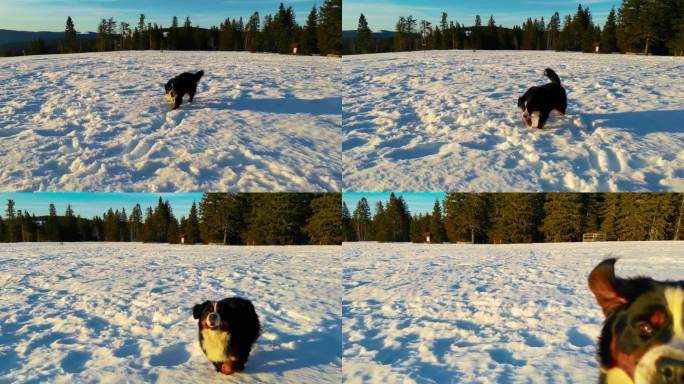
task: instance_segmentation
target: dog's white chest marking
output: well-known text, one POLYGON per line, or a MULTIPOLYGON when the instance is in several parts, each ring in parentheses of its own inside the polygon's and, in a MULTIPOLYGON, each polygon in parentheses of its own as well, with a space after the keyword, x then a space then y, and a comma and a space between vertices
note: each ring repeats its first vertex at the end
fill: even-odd
POLYGON ((618 368, 614 368, 606 371, 605 384, 635 384, 632 380, 622 369, 618 368))
POLYGON ((676 337, 680 338, 680 340, 684 340, 683 320, 682 307, 684 304, 684 291, 680 289, 672 288, 665 288, 665 296, 668 304, 668 308, 672 315, 673 325, 673 332, 676 337))
POLYGON ((202 330, 203 346, 204 351, 210 361, 215 362, 221 362, 228 361, 229 357, 227 353, 227 346, 229 339, 229 333, 225 331, 206 329, 202 330))

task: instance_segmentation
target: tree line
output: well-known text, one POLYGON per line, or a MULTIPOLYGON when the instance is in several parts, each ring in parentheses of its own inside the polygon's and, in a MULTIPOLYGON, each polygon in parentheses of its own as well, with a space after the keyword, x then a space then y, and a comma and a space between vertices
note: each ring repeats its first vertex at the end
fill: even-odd
POLYGON ((145 15, 141 14, 137 23, 132 25, 124 21, 117 22, 114 18, 102 19, 98 26, 95 40, 79 40, 73 19, 68 16, 63 39, 55 44, 39 40, 32 42, 28 50, 6 52, 5 55, 118 51, 123 50, 181 50, 270 52, 283 54, 291 53, 296 46, 298 54, 341 55, 341 0, 325 0, 319 9, 315 4, 308 15, 305 25, 301 26, 296 22, 295 13, 291 6, 286 7, 282 2, 274 15, 268 14, 262 18, 258 12, 254 12, 246 22, 241 18, 227 18, 217 26, 206 28, 194 26, 188 16, 182 24, 175 15, 168 27, 148 22, 145 15))
POLYGON ((187 216, 178 219, 168 201, 160 197, 156 206, 144 209, 137 203, 128 214, 125 209, 109 209, 102 215, 88 219, 76 214, 69 204, 63 215, 59 215, 53 203, 49 205, 48 216, 39 216, 17 208, 13 200, 8 200, 4 218, 0 217, 0 242, 66 242, 89 241, 205 244, 248 245, 301 245, 308 244, 319 245, 340 244, 342 240, 341 209, 341 195, 337 193, 205 193, 198 204, 193 203, 187 216))
POLYGON ((582 242, 584 233, 602 233, 610 241, 679 240, 684 239, 684 193, 596 193, 592 194, 572 193, 448 193, 442 201, 435 201, 432 213, 412 215, 405 200, 392 193, 386 202, 377 201, 372 210, 366 198, 361 198, 352 213, 343 202, 344 241, 415 242, 426 242, 429 236, 431 243, 486 243, 499 244, 545 242, 582 242))
POLYGON ((684 55, 684 0, 624 0, 618 10, 611 9, 603 28, 594 23, 591 11, 580 4, 575 15, 567 15, 562 19, 557 11, 547 21, 529 18, 520 26, 505 28, 497 24, 493 14, 484 25, 481 16, 477 15, 473 26, 467 27, 454 21, 450 21, 446 12, 442 13, 440 23, 433 25, 430 21, 416 19, 412 16, 400 17, 395 26, 394 36, 390 38, 374 38, 365 15, 360 15, 355 38, 345 41, 345 54, 356 54, 397 51, 467 49, 545 50, 595 52, 597 47, 601 53, 637 53, 663 55, 684 55))

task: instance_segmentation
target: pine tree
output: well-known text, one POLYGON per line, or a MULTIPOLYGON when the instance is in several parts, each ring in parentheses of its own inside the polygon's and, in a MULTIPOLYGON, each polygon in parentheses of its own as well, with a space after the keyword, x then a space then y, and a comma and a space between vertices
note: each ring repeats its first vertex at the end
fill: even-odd
POLYGON ((311 210, 310 202, 312 198, 312 194, 290 193, 261 193, 252 195, 253 202, 251 211, 248 220, 248 226, 244 237, 249 245, 259 245, 263 244, 276 245, 290 245, 306 243, 307 237, 303 230, 311 210))
POLYGON ((342 223, 343 241, 346 242, 357 241, 354 235, 354 231, 352 226, 352 222, 351 215, 345 202, 343 202, 342 211, 342 223))
POLYGON ((167 40, 167 49, 172 50, 178 50, 180 47, 180 38, 179 25, 177 16, 173 16, 170 28, 169 28, 167 40))
POLYGON ((377 201, 375 209, 375 213, 373 217, 372 224, 374 239, 379 242, 386 242, 391 241, 390 229, 388 228, 388 224, 386 218, 385 209, 383 204, 381 201, 377 201))
POLYGON ((490 15, 488 22, 484 39, 485 43, 483 48, 493 50, 499 49, 498 44, 497 32, 497 28, 495 20, 493 15, 490 15))
POLYGON ((617 51, 617 36, 616 13, 614 8, 612 8, 607 18, 601 37, 601 51, 605 53, 612 53, 617 51))
POLYGON ((77 220, 74 214, 74 212, 70 204, 68 204, 65 213, 61 233, 63 234, 61 240, 69 242, 79 241, 78 232, 77 220))
POLYGON ((128 221, 129 225, 129 235, 130 241, 136 242, 143 241, 143 215, 141 207, 139 204, 136 204, 133 209, 130 216, 128 221))
POLYGON ((49 204, 48 216, 45 223, 45 240, 51 242, 56 242, 61 241, 59 229, 60 231, 59 221, 56 209, 54 204, 49 204))
POLYGON ((15 203, 13 199, 8 199, 7 204, 7 208, 5 212, 7 220, 6 227, 6 238, 8 242, 16 242, 20 241, 18 224, 16 218, 16 214, 15 203))
POLYGON ((70 16, 68 16, 65 29, 64 38, 62 44, 62 53, 73 53, 78 51, 78 47, 77 34, 73 21, 70 16))
POLYGON ((519 243, 529 243, 541 240, 538 230, 541 225, 543 216, 544 195, 537 193, 500 193, 491 195, 493 200, 492 204, 491 223, 489 234, 489 238, 491 242, 496 244, 519 243))
POLYGON ((547 38, 546 49, 559 51, 561 49, 560 38, 560 34, 561 24, 559 12, 555 12, 552 16, 547 27, 547 38))
POLYGON ((429 231, 431 235, 431 242, 436 243, 442 243, 446 241, 446 232, 444 226, 441 207, 439 202, 436 198, 432 214, 429 218, 429 231))
POLYGON ((599 211, 601 219, 601 231, 606 234, 606 239, 610 241, 619 240, 618 233, 618 225, 620 214, 620 201, 622 193, 608 193, 604 195, 604 200, 599 211))
POLYGON ((257 52, 262 49, 259 35, 260 23, 259 12, 255 12, 250 18, 247 24, 245 39, 245 48, 251 52, 257 52))
POLYGON ((309 54, 309 55, 318 53, 317 29, 318 27, 318 12, 315 4, 311 10, 309 14, 305 25, 302 34, 301 46, 304 54, 309 54))
POLYGON ((445 215, 444 221, 448 240, 451 242, 468 242, 477 243, 486 242, 486 237, 489 226, 488 209, 489 211, 489 199, 486 194, 468 193, 450 193, 446 195, 444 203, 445 215))
POLYGON ((448 20, 448 15, 446 12, 442 12, 441 17, 440 24, 440 28, 442 35, 442 43, 440 49, 452 49, 456 48, 454 45, 454 34, 448 20))
POLYGON ((201 241, 199 220, 197 208, 195 202, 193 201, 189 214, 188 218, 183 227, 183 232, 186 237, 186 244, 195 244, 201 241))
POLYGON ((341 55, 342 49, 342 0, 325 0, 324 4, 320 7, 320 11, 318 31, 318 48, 322 55, 341 55))
POLYGON ((483 48, 483 34, 482 21, 480 15, 476 15, 475 24, 472 30, 471 37, 471 49, 478 50, 483 48))
POLYGON ((541 228, 543 234, 546 242, 568 242, 581 241, 584 229, 586 210, 583 202, 583 198, 582 194, 574 193, 551 193, 546 195, 546 201, 544 205, 545 216, 541 228))
POLYGON ((364 14, 361 14, 358 21, 357 33, 355 43, 355 49, 356 53, 361 54, 371 53, 371 32, 364 14))
POLYGON ((4 242, 8 242, 7 237, 7 229, 5 221, 3 220, 1 214, 0 217, 0 243, 4 242))
POLYGON ((342 244, 343 236, 341 221, 341 194, 337 193, 323 193, 311 201, 312 216, 310 216, 304 229, 308 236, 311 244, 320 245, 333 245, 342 244))
POLYGON ((363 196, 358 202, 356 208, 353 213, 351 221, 355 232, 355 237, 357 241, 365 241, 369 240, 368 228, 370 224, 371 214, 367 199, 363 196))

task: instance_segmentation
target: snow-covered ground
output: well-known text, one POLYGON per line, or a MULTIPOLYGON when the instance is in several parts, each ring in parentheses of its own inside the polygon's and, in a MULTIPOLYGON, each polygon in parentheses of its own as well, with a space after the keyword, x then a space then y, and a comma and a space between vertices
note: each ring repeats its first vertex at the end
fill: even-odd
POLYGON ((237 247, 148 245, 124 243, 34 244, 1 245, 0 257, 0 382, 77 382, 292 383, 339 383, 341 379, 341 321, 340 316, 341 284, 340 247, 237 247), (238 294, 253 301, 264 328, 244 372, 227 377, 217 373, 201 351, 197 339, 197 323, 192 317, 192 305, 207 299, 217 299, 238 294))
POLYGON ((344 190, 365 190, 554 191, 582 191, 683 190, 684 186, 684 64, 683 58, 543 52, 486 51, 430 51, 352 56, 344 57, 343 131, 344 190), (569 105, 566 118, 555 115, 543 131, 525 127, 517 107, 517 100, 529 86, 548 83, 542 72, 548 66, 557 71, 568 93, 569 105))
POLYGON ((344 243, 343 269, 344 291, 342 312, 344 341, 343 372, 345 382, 438 383, 591 383, 597 381, 598 373, 594 345, 604 317, 587 286, 587 276, 595 265, 608 256, 620 257, 616 270, 619 276, 647 275, 661 279, 681 279, 684 268, 684 242, 614 242, 589 244, 475 245, 430 245, 355 243, 344 243))
POLYGON ((158 52, 154 51, 35 56, 0 59, 0 165, 0 189, 9 191, 28 190, 90 191, 194 191, 221 190, 262 191, 286 190, 290 191, 339 190, 341 183, 341 96, 339 90, 341 60, 332 58, 222 52, 158 52), (187 103, 187 97, 179 110, 173 112, 164 98, 164 84, 178 73, 201 69, 207 73, 200 83, 194 104, 187 103))

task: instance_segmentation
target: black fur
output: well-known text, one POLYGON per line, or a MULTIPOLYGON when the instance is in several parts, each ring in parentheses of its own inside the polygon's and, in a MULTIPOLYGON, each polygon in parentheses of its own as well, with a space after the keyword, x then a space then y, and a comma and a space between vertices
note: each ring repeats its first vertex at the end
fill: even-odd
MULTIPOLYGON (((226 346, 227 356, 234 359, 233 366, 234 371, 241 371, 245 369, 245 364, 248 360, 251 350, 261 332, 261 328, 258 316, 253 305, 249 300, 238 297, 231 297, 217 302, 217 311, 221 318, 221 330, 227 331, 229 335, 228 342, 226 346)), ((203 327, 203 323, 208 315, 214 310, 212 301, 206 301, 193 307, 193 318, 198 320, 200 346, 204 351, 202 333, 203 327)), ((221 370, 221 366, 223 362, 215 362, 211 362, 219 373, 221 370)))
MULTIPOLYGON (((518 106, 524 114, 530 115, 534 112, 539 112, 540 116, 537 128, 542 129, 547 121, 552 110, 556 110, 562 114, 566 114, 567 102, 567 97, 566 92, 562 85, 559 77, 552 69, 548 68, 543 72, 552 82, 541 86, 534 86, 528 89, 526 93, 518 99, 518 106)), ((525 118, 526 125, 531 126, 531 119, 525 118)))
MULTIPOLYGON (((621 302, 607 305, 603 308, 606 318, 598 342, 598 360, 601 367, 608 368, 615 366, 616 360, 611 351, 611 342, 616 338, 617 348, 624 354, 635 354, 644 353, 655 346, 667 343, 673 337, 672 320, 668 314, 668 319, 660 326, 654 329, 652 335, 646 336, 639 332, 639 324, 647 320, 655 311, 668 312, 664 291, 666 287, 684 288, 684 281, 659 281, 646 277, 622 278, 614 276, 614 266, 617 260, 613 258, 602 261, 592 272, 589 279, 589 286, 601 304, 599 297, 608 292, 621 298, 621 302)), ((599 383, 605 383, 605 375, 601 374, 599 383)))
POLYGON ((166 83, 165 88, 165 93, 174 99, 174 103, 173 110, 177 109, 182 103, 183 96, 188 93, 189 97, 189 101, 192 102, 196 93, 198 82, 204 74, 203 70, 193 74, 191 73, 183 73, 173 78, 166 83))

